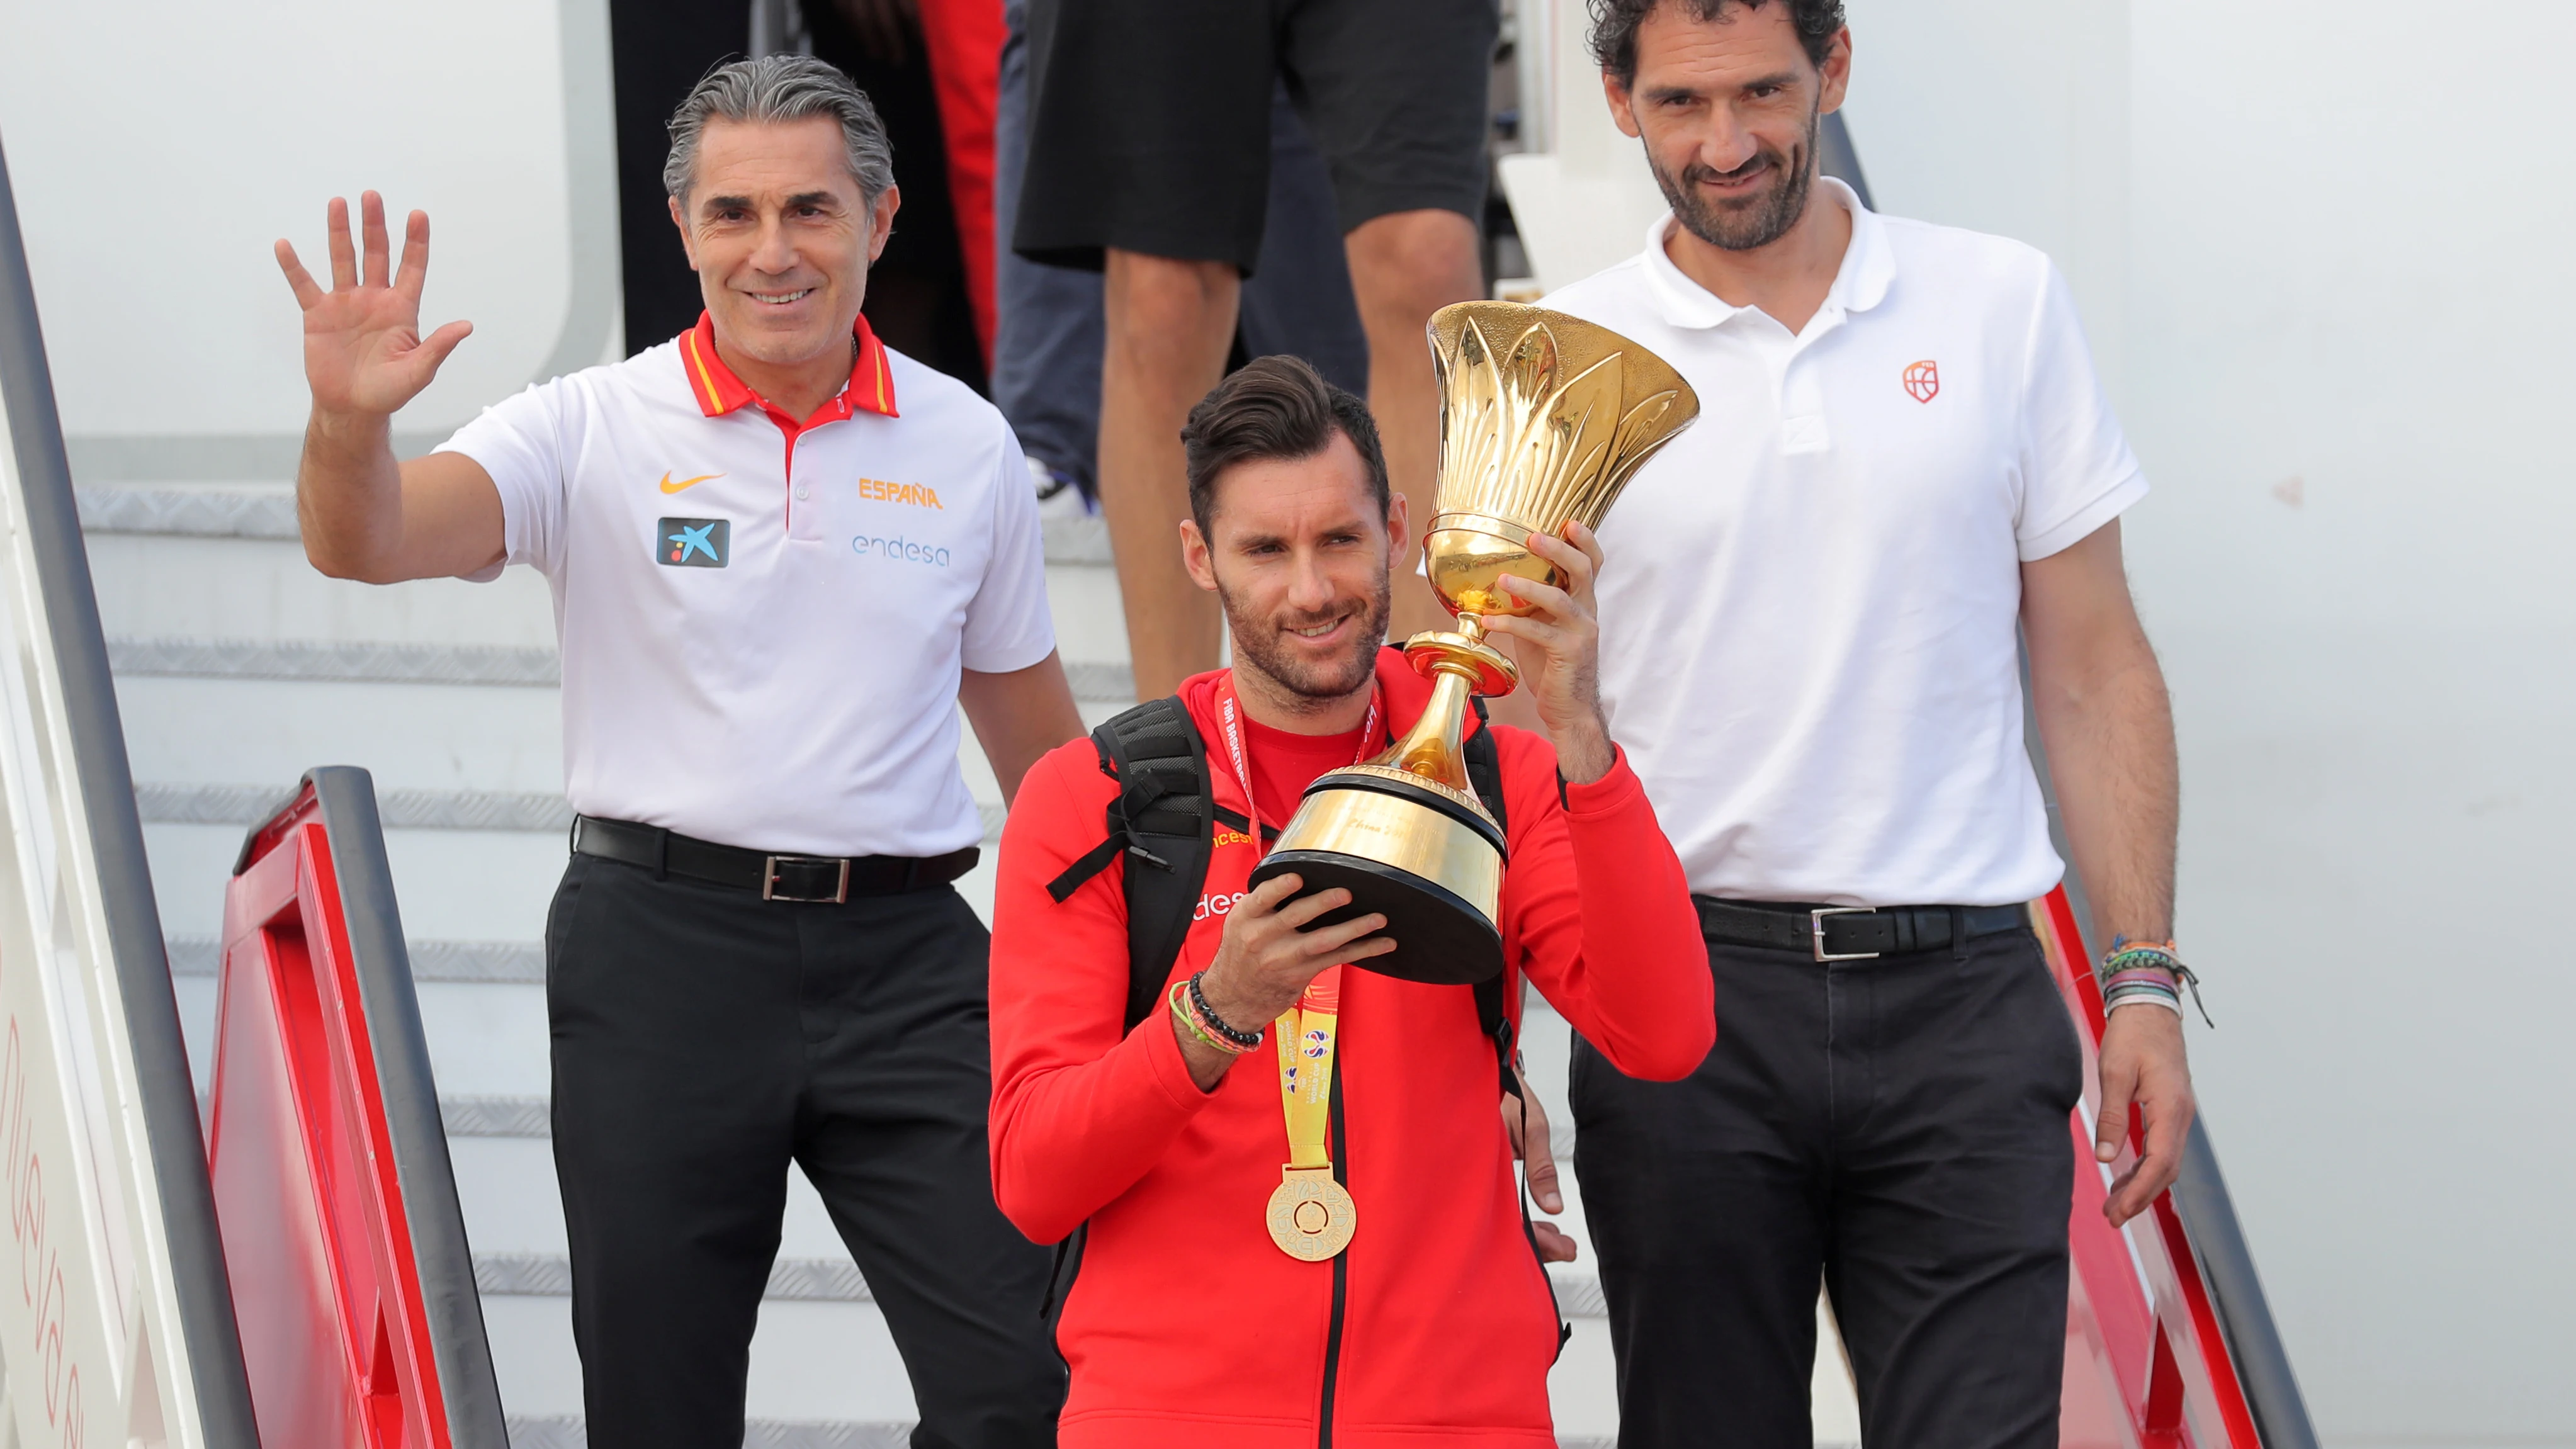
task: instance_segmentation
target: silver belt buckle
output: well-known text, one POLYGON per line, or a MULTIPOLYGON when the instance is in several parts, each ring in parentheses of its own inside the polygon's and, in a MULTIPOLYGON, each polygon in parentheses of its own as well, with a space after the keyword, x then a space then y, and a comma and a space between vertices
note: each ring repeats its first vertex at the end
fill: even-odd
POLYGON ((1878 958, 1882 953, 1874 951, 1870 952, 1836 954, 1827 952, 1825 944, 1825 917, 1853 913, 1876 913, 1878 908, 1865 907, 1815 908, 1810 911, 1813 958, 1817 963, 1878 958))
POLYGON ((791 855, 769 855, 764 858, 764 875, 761 898, 765 901, 780 900, 799 903, 846 903, 851 863, 847 858, 812 857, 791 855), (825 896, 782 895, 778 893, 778 873, 781 863, 817 864, 822 863, 836 864, 838 868, 837 882, 832 894, 825 896))

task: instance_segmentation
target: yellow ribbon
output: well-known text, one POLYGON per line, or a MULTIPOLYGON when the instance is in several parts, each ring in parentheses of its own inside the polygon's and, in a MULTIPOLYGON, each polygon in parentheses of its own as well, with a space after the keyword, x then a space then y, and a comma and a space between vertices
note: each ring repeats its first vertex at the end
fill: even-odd
POLYGON ((1339 983, 1343 967, 1337 964, 1323 971, 1309 983, 1298 1004, 1282 1014, 1274 1024, 1283 1108, 1291 1154, 1287 1166, 1296 1169, 1327 1169, 1331 1164, 1327 1143, 1332 1076, 1337 1047, 1339 983))

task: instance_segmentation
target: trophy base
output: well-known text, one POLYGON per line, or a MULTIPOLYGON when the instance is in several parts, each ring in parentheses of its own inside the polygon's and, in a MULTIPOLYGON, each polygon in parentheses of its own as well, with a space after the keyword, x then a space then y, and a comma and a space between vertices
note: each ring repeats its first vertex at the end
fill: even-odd
POLYGON ((1273 852, 1254 872, 1252 884, 1292 871, 1302 878, 1306 893, 1337 887, 1351 891, 1353 903, 1319 917, 1314 926, 1337 924, 1371 912, 1385 915, 1389 923, 1381 933, 1397 941, 1397 950, 1349 964, 1398 979, 1435 984, 1473 984, 1499 975, 1503 965, 1501 936, 1494 924, 1466 900, 1434 882, 1378 862, 1332 851, 1273 852))
POLYGON ((1502 971, 1502 941, 1495 923, 1505 848, 1501 833, 1472 797, 1382 766, 1362 765, 1319 777, 1272 850, 1251 873, 1252 885, 1292 872, 1302 879, 1301 895, 1337 887, 1351 891, 1352 903, 1320 917, 1315 925, 1330 925, 1375 912, 1388 918, 1383 934, 1398 943, 1392 952, 1351 963, 1381 975, 1435 984, 1473 983, 1492 978, 1502 971))

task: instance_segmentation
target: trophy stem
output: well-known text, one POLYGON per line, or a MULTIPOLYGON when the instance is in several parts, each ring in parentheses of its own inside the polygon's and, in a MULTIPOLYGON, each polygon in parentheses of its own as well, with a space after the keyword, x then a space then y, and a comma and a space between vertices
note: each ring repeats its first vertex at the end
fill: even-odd
POLYGON ((1440 667, 1430 702, 1412 728, 1374 763, 1404 771, 1461 792, 1473 792, 1463 763, 1462 743, 1470 680, 1465 670, 1440 667))

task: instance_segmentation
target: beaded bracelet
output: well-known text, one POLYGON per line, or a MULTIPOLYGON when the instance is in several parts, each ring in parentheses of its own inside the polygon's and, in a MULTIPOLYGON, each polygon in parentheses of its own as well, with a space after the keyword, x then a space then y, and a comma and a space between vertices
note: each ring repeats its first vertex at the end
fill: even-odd
POLYGON ((1235 1045, 1212 1034, 1199 1020, 1185 1000, 1185 983, 1175 982, 1166 1000, 1173 1014, 1192 1037, 1202 1044, 1228 1056, 1240 1056, 1250 1049, 1235 1045))
POLYGON ((1189 976, 1186 983, 1189 1002, 1200 1023, 1216 1035, 1233 1044, 1238 1051, 1247 1051, 1259 1046, 1264 1039, 1261 1030, 1246 1032, 1235 1028, 1221 1018, 1208 1003, 1201 984, 1204 971, 1189 976))

